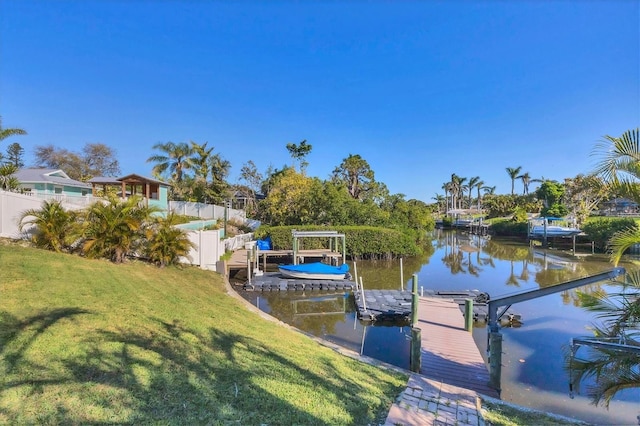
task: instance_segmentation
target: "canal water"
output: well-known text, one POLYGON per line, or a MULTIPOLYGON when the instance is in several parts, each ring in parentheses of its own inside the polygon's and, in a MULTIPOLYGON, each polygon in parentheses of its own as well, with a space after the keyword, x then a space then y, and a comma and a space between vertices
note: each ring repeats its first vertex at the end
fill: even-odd
MULTIPOLYGON (((395 261, 360 261, 355 265, 366 289, 408 289, 413 275, 417 276, 419 289, 427 290, 479 290, 496 297, 548 286, 612 269, 606 258, 594 256, 574 257, 524 246, 521 242, 511 243, 454 231, 435 230, 431 247, 423 256, 395 261)), ((583 392, 569 394, 569 374, 565 367, 565 356, 571 337, 588 336, 596 317, 579 306, 576 289, 513 305, 511 310, 521 315, 523 323, 517 327, 502 327, 503 343, 501 398, 506 401, 583 420, 593 424, 608 424, 637 425, 640 412, 640 389, 624 391, 615 397, 608 409, 593 405, 583 392)), ((353 298, 343 292, 245 292, 243 296, 267 313, 304 331, 360 353, 408 369, 409 363, 410 331, 408 327, 387 324, 372 326, 357 319, 353 298)), ((475 341, 486 360, 487 329, 483 323, 477 323, 473 333, 475 341)), ((581 287, 581 291, 592 292, 601 290, 612 291, 613 287, 604 282, 581 287)), ((582 383, 580 389, 585 390, 590 383, 582 383)))

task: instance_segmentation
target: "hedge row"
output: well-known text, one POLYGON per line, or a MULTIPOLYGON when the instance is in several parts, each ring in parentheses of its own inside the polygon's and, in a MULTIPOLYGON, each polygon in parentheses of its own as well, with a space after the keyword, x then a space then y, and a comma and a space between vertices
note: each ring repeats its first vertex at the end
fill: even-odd
MULTIPOLYGON (((414 256, 422 253, 420 248, 411 236, 396 230, 385 228, 362 226, 337 226, 330 229, 345 235, 347 256, 352 260, 367 259, 390 259, 402 256, 414 256)), ((309 225, 310 226, 262 226, 255 231, 256 238, 263 239, 269 236, 272 241, 274 249, 292 249, 293 240, 292 231, 327 231, 327 228, 309 225)), ((329 248, 329 238, 317 238, 303 238, 301 242, 301 249, 329 248)), ((341 247, 337 247, 340 252, 341 247)))
POLYGON ((636 230, 638 229, 638 225, 634 219, 630 218, 616 218, 600 217, 598 218, 589 219, 581 228, 587 235, 590 240, 594 242, 597 248, 601 251, 607 251, 609 241, 615 233, 630 228, 636 230))

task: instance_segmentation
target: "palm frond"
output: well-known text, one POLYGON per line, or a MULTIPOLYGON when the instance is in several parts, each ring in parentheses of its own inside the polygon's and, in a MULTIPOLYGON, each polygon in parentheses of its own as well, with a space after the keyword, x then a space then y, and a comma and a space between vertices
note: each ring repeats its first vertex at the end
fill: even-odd
POLYGON ((611 252, 610 256, 612 264, 617 265, 625 251, 636 244, 640 244, 640 230, 632 228, 626 229, 616 233, 612 236, 609 243, 611 252))

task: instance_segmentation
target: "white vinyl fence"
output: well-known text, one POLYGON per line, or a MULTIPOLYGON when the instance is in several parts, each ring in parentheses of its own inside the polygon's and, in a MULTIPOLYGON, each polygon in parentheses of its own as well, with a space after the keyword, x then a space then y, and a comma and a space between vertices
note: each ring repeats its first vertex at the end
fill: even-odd
MULTIPOLYGON (((22 194, 0 190, 0 237, 19 239, 23 237, 23 233, 19 232, 19 220, 24 211, 32 209, 39 210, 42 206, 43 198, 22 194)), ((77 203, 75 199, 81 197, 71 197, 73 202, 69 202, 69 197, 63 197, 60 200, 64 209, 77 210, 85 207, 81 203, 77 203)))
POLYGON ((187 233, 190 241, 194 244, 195 248, 192 249, 187 257, 181 259, 181 263, 186 263, 198 266, 203 269, 207 269, 216 270, 216 263, 225 252, 225 246, 224 241, 220 239, 221 230, 208 230, 206 231, 191 231, 187 233))
MULTIPOLYGON (((216 205, 207 204, 182 201, 169 201, 169 211, 178 214, 206 219, 216 219, 220 220, 224 219, 225 211, 225 207, 216 205)), ((228 208, 228 220, 237 220, 244 223, 246 220, 246 214, 244 210, 239 210, 228 208)))
POLYGON ((230 238, 224 240, 225 250, 234 251, 240 249, 244 249, 245 244, 253 240, 253 233, 248 233, 246 234, 240 234, 230 238))
MULTIPOLYGON (((215 270, 217 261, 225 254, 225 250, 231 250, 242 249, 246 243, 253 239, 253 233, 242 234, 221 241, 221 230, 189 231, 188 236, 195 246, 186 257, 181 259, 182 262, 198 266, 202 268, 215 270)), ((43 198, 0 190, 0 237, 19 239, 25 237, 26 232, 19 232, 19 219, 24 211, 31 209, 41 209, 43 198)), ((63 197, 60 201, 65 209, 76 210, 84 207, 79 203, 69 203, 63 197)), ((223 207, 217 206, 210 207, 219 207, 223 212, 223 207)))

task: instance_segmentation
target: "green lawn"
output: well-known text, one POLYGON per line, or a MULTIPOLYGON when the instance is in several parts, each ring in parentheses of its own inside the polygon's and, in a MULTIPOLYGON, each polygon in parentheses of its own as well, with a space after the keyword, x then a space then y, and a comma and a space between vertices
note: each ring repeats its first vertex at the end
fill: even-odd
POLYGON ((391 403, 405 386, 407 377, 344 357, 302 335, 263 319, 226 294, 220 275, 190 267, 161 269, 141 263, 116 264, 0 243, 0 424, 103 423, 126 423, 275 425, 280 424, 375 424, 384 419, 391 403))

